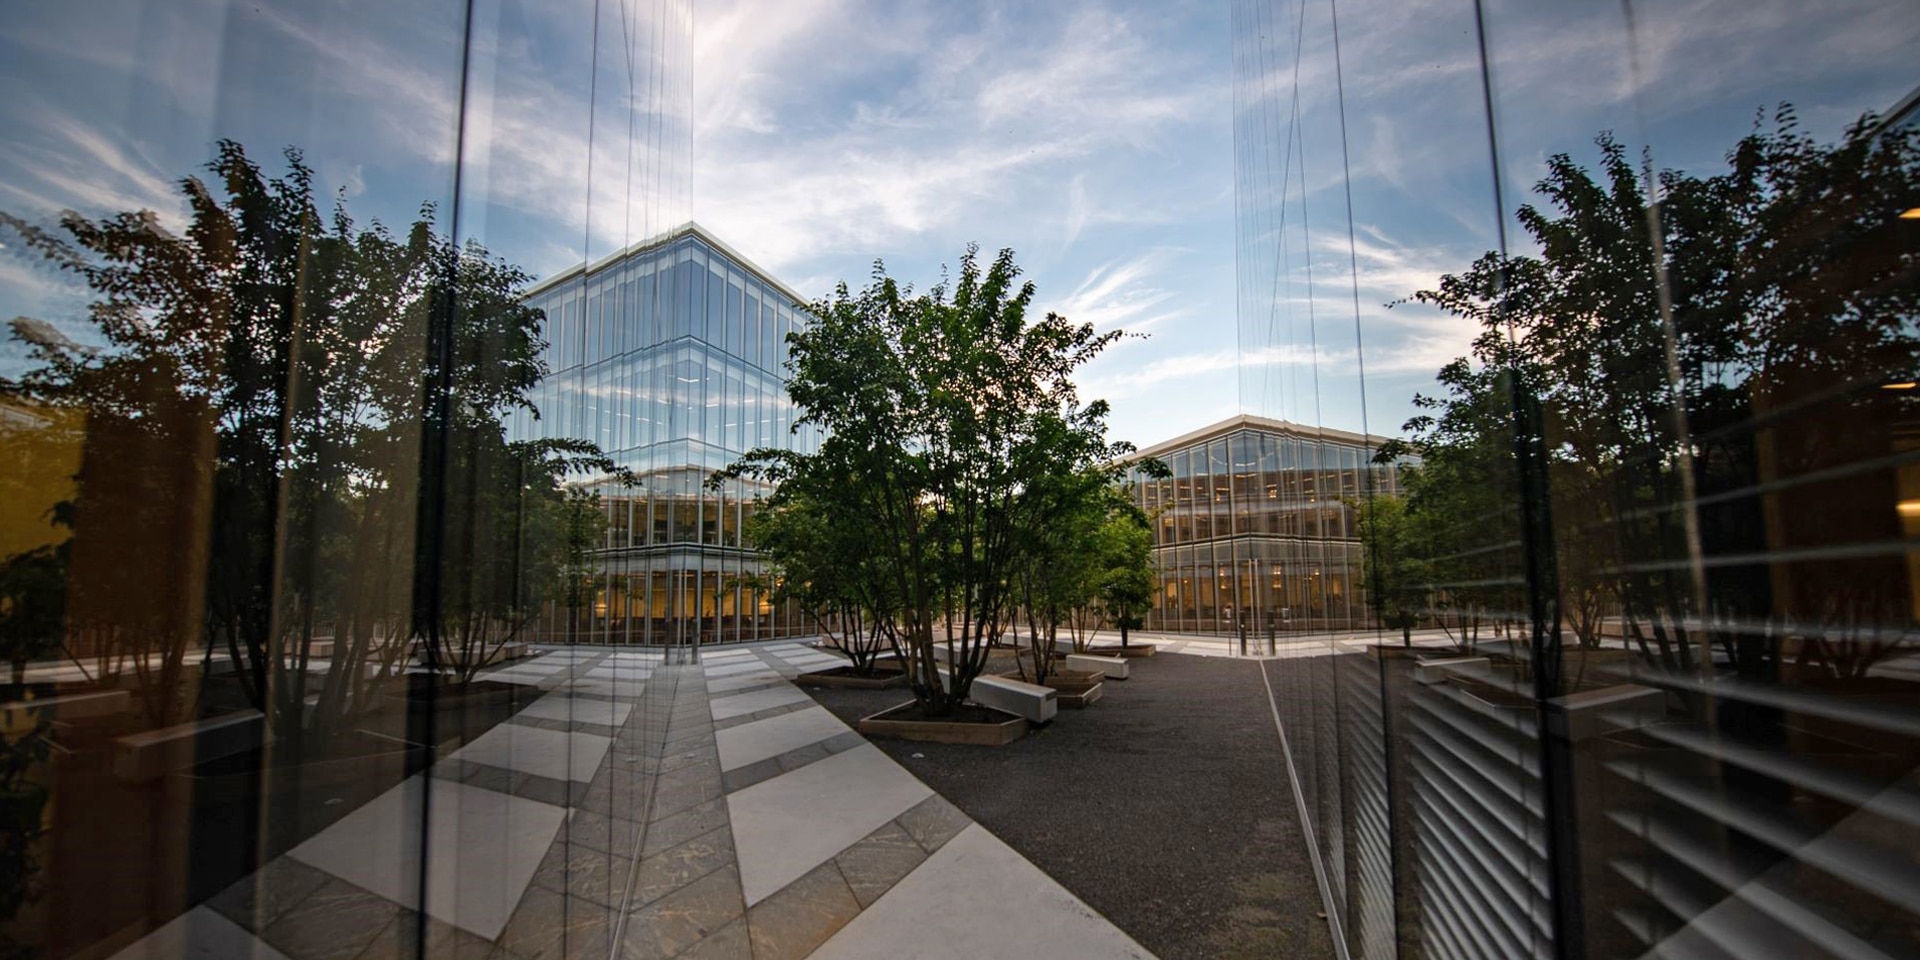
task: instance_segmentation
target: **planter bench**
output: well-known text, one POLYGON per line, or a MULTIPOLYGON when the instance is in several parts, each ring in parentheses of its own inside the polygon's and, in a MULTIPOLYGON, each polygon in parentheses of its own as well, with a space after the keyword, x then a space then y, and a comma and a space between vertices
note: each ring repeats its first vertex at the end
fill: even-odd
POLYGON ((1130 663, 1126 658, 1088 654, 1068 654, 1064 660, 1069 668, 1084 671, 1098 673, 1110 679, 1124 680, 1128 678, 1130 673, 1130 663))
POLYGON ((131 707, 131 693, 125 689, 70 694, 29 701, 13 701, 4 705, 9 709, 30 709, 38 711, 46 718, 59 722, 110 716, 125 712, 131 707))
POLYGON ((251 750, 260 746, 264 729, 264 714, 249 710, 153 730, 116 739, 114 751, 114 770, 119 779, 130 781, 153 780, 173 770, 251 750))
POLYGON ((1058 710, 1058 693, 1054 689, 1021 681, 986 675, 974 679, 969 690, 969 699, 979 704, 1022 717, 1033 723, 1046 723, 1053 720, 1058 710))
POLYGON ((1491 664, 1487 657, 1460 657, 1422 661, 1414 667, 1414 681, 1421 684, 1436 684, 1454 676, 1468 677, 1485 680, 1491 676, 1491 664))

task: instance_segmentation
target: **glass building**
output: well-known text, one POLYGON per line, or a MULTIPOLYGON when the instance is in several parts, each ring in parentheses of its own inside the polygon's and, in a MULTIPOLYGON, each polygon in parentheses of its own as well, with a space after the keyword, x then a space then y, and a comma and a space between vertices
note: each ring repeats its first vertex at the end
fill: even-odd
POLYGON ((585 643, 656 644, 745 641, 790 635, 805 628, 792 607, 770 603, 753 579, 762 569, 742 540, 742 528, 764 490, 744 479, 711 489, 707 478, 753 448, 790 447, 810 452, 818 443, 813 427, 794 430, 795 412, 783 386, 788 334, 805 322, 804 299, 692 222, 586 266, 557 274, 528 291, 525 301, 543 311, 548 375, 534 391, 538 417, 523 411, 509 425, 514 436, 589 439, 635 479, 634 484, 586 483, 606 513, 606 540, 596 553, 597 580, 576 606, 553 604, 544 615, 543 636, 585 643))
POLYGON ((1127 478, 1138 504, 1153 521, 1158 597, 1146 620, 1146 629, 1170 632, 1231 633, 1245 626, 1255 633, 1360 629, 1370 622, 1355 511, 1366 491, 1388 495, 1397 491, 1397 467, 1371 463, 1382 439, 1243 415, 1146 448, 1138 455, 1160 459, 1172 476, 1155 480, 1134 469, 1127 478))

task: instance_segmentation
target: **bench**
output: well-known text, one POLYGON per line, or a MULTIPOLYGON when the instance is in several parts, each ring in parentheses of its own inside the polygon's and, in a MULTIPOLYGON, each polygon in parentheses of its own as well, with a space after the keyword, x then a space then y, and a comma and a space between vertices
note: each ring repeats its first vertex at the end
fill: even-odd
POLYGON ((1464 657, 1422 661, 1414 667, 1414 679, 1417 683, 1430 685, 1441 682, 1452 676, 1457 675, 1487 680, 1491 675, 1490 661, 1485 657, 1464 657))
POLYGON ((969 698, 978 704, 1023 717, 1036 724, 1051 722, 1058 712, 1057 691, 1051 688, 1016 680, 990 676, 979 676, 971 684, 969 698))
POLYGON ((1548 700, 1547 725, 1551 732, 1572 742, 1580 742, 1601 734, 1646 726, 1664 720, 1667 712, 1667 696, 1662 690, 1638 684, 1623 684, 1604 688, 1583 691, 1548 700))
POLYGON ((1068 654, 1065 659, 1066 666, 1070 669, 1102 674, 1105 678, 1123 680, 1128 679, 1130 672, 1130 663, 1126 658, 1084 654, 1068 654))
POLYGON ((114 770, 119 779, 130 781, 146 781, 194 764, 233 755, 257 748, 261 743, 264 730, 264 715, 257 711, 249 710, 153 730, 116 739, 114 751, 114 770))
POLYGON ((71 694, 27 701, 10 701, 4 705, 6 709, 29 709, 39 711, 44 718, 62 722, 116 715, 131 708, 131 693, 126 690, 103 691, 71 694))

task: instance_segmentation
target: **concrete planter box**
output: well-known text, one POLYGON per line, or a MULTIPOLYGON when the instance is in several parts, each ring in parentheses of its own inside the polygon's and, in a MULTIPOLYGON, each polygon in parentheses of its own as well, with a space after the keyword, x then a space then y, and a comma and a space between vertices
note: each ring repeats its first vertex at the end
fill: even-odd
POLYGON ((799 674, 791 682, 798 686, 803 687, 834 689, 890 689, 908 686, 906 673, 897 669, 891 671, 876 669, 872 677, 863 677, 832 672, 799 674))
POLYGON ((1103 655, 1081 654, 1068 655, 1067 662, 1069 668, 1096 673, 1108 679, 1126 680, 1130 674, 1130 663, 1128 658, 1103 655))
MULTIPOLYGON (((1084 708, 1099 700, 1103 694, 1102 677, 1097 674, 1055 669, 1043 685, 1057 692, 1056 702, 1059 707, 1077 709, 1084 708)), ((1020 679, 1018 672, 999 673, 1002 678, 1016 680, 1020 679)))
POLYGON ((1088 652, 1093 655, 1133 658, 1141 658, 1154 656, 1157 652, 1157 644, 1132 642, 1125 649, 1117 645, 1091 647, 1088 652))
POLYGON ((978 722, 905 719, 898 716, 912 712, 917 704, 907 703, 861 719, 858 724, 860 734, 913 741, 994 746, 1007 744, 1025 735, 1031 725, 1025 718, 1004 714, 1001 722, 978 722))

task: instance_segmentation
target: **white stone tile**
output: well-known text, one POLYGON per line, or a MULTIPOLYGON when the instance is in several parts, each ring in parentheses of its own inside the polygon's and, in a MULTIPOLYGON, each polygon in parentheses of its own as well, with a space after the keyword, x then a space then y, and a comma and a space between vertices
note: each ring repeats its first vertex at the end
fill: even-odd
POLYGON ((622 664, 610 665, 604 664, 584 670, 580 675, 586 678, 625 681, 636 681, 650 679, 654 668, 648 666, 622 664))
POLYGON ((553 841, 566 813, 559 807, 456 782, 416 775, 290 851, 290 856, 416 910, 421 879, 421 823, 426 822, 426 913, 491 940, 498 936, 553 841))
POLYGON ((708 682, 708 692, 710 697, 752 687, 764 685, 771 681, 781 679, 781 675, 773 669, 769 668, 762 673, 754 673, 731 676, 708 682))
POLYGON ((847 726, 822 707, 814 707, 719 730, 715 734, 719 758, 723 770, 731 770, 830 738, 849 731, 847 726))
POLYGON ((984 828, 973 824, 958 834, 810 955, 810 960, 879 960, 907 956, 932 960, 969 960, 980 957, 1069 957, 1101 960, 1152 960, 1152 955, 1130 937, 984 828))
POLYGON ((711 678, 716 677, 721 677, 765 669, 765 665, 756 659, 750 662, 729 663, 722 665, 709 665, 705 667, 705 675, 711 678))
POLYGON ((590 698, 575 697, 560 693, 547 695, 516 714, 516 718, 533 718, 569 722, 585 722, 616 727, 625 723, 633 707, 632 703, 614 702, 590 698))
POLYGON ((615 697, 629 702, 638 700, 644 692, 644 684, 630 681, 618 681, 587 679, 585 680, 571 680, 555 685, 552 689, 555 693, 588 694, 599 696, 615 697))
POLYGON ((205 906, 197 906, 113 955, 111 960, 288 960, 284 955, 225 917, 205 906))
POLYGON ((711 652, 703 651, 701 656, 703 661, 726 660, 732 660, 742 658, 749 658, 754 656, 754 651, 745 649, 715 651, 711 652))
POLYGON ((508 670, 503 670, 481 675, 479 679, 486 681, 519 685, 538 685, 550 679, 552 674, 519 672, 508 670))
POLYGON ((811 697, 795 687, 783 686, 750 691, 711 699, 709 704, 713 720, 723 720, 793 703, 811 702, 811 697))
POLYGON ((728 795, 727 801, 746 903, 750 906, 771 895, 932 794, 929 788, 868 743, 728 795))
POLYGON ((454 758, 560 780, 590 781, 611 743, 609 737, 577 732, 564 732, 512 723, 501 723, 453 754, 454 758))

